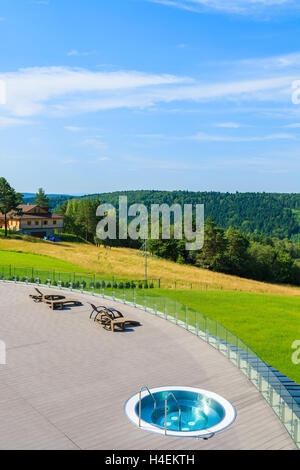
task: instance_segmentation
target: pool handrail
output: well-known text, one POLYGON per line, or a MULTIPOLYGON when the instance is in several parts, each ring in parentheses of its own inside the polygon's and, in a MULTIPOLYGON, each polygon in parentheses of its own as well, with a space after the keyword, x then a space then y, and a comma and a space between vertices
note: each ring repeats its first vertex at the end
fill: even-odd
POLYGON ((165 397, 165 435, 167 435, 167 407, 168 399, 169 397, 173 398, 178 408, 179 414, 179 433, 181 430, 181 409, 179 405, 178 401, 175 396, 172 392, 169 392, 165 397))
POLYGON ((156 400, 155 398, 148 387, 149 386, 143 386, 140 388, 139 395, 139 427, 141 427, 141 397, 142 391, 147 390, 151 397, 152 397, 154 404, 154 417, 156 413, 156 400))

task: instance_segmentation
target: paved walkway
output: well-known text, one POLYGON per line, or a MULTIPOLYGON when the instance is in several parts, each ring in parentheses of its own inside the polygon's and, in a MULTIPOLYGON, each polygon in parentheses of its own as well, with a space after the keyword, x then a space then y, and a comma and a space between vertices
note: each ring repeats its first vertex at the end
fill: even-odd
MULTIPOLYGON (((192 334, 165 320, 129 306, 117 304, 118 308, 128 316, 141 321, 142 326, 123 332, 110 333, 89 319, 90 307, 88 301, 113 306, 112 302, 89 296, 72 293, 67 297, 81 298, 84 306, 62 311, 52 311, 43 304, 36 304, 27 296, 34 291, 32 287, 0 282, 0 339, 7 344, 7 365, 0 365, 0 449, 200 449, 295 449, 295 445, 277 418, 264 400, 243 374, 213 348, 192 334), (173 385, 193 386, 213 391, 230 400, 237 409, 237 418, 234 424, 208 441, 185 438, 166 437, 140 430, 127 420, 123 410, 126 400, 138 391, 142 385, 154 386, 173 385)), ((48 292, 58 292, 53 290, 42 289, 48 292)))

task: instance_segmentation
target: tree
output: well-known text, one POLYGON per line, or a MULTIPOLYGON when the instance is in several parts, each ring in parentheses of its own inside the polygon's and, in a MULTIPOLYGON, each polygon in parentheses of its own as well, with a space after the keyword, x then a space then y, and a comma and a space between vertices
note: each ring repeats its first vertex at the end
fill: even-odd
POLYGON ((228 242, 227 253, 230 269, 232 274, 246 275, 248 271, 248 260, 249 256, 247 251, 249 246, 249 241, 246 236, 239 231, 231 227, 226 231, 226 238, 228 242))
POLYGON ((23 199, 23 195, 15 192, 15 191, 6 180, 5 178, 1 177, 0 180, 0 213, 4 214, 5 224, 5 237, 7 237, 7 214, 12 211, 16 211, 18 214, 18 206, 22 203, 23 199))
POLYGON ((227 267, 227 259, 226 255, 227 249, 227 241, 225 237, 224 230, 217 227, 213 221, 209 216, 205 222, 204 235, 204 244, 203 248, 200 253, 197 257, 196 261, 196 265, 200 267, 207 268, 214 271, 226 272, 228 268, 227 267))
POLYGON ((37 193, 35 198, 34 203, 45 209, 48 209, 50 204, 50 201, 48 197, 47 197, 43 188, 39 188, 38 193, 37 193))

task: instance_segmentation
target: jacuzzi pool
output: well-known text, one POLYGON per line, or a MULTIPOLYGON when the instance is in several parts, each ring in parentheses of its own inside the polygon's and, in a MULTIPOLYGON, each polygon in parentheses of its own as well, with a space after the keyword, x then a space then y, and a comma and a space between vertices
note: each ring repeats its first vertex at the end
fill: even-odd
POLYGON ((175 386, 170 386, 149 389, 145 387, 142 392, 135 395, 128 400, 125 405, 125 412, 130 421, 143 429, 157 433, 175 436, 190 437, 203 437, 214 434, 224 429, 232 424, 235 419, 236 415, 235 409, 231 403, 222 397, 212 392, 196 388, 175 386))

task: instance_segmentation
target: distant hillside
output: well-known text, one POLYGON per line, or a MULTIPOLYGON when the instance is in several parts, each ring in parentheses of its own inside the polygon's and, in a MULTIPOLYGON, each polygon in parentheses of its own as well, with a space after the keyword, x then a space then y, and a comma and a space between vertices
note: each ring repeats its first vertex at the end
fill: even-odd
POLYGON ((102 202, 110 203, 117 207, 119 196, 124 195, 128 196, 128 204, 139 203, 143 203, 149 208, 151 204, 159 204, 166 203, 170 205, 177 203, 182 204, 197 204, 201 203, 205 205, 205 217, 209 216, 215 221, 218 226, 225 228, 231 226, 240 230, 246 233, 256 233, 274 237, 298 239, 300 231, 300 221, 299 217, 300 205, 300 193, 287 194, 275 193, 231 193, 209 192, 167 191, 138 190, 136 191, 121 191, 109 193, 105 193, 83 196, 84 197, 94 198, 98 196, 102 202))
MULTIPOLYGON (((47 194, 50 200, 50 209, 53 210, 58 206, 62 204, 65 201, 75 198, 76 196, 60 194, 47 194)), ((22 193, 23 195, 24 202, 30 204, 34 203, 34 200, 36 196, 36 193, 22 193)))
MULTIPOLYGON (((119 196, 124 195, 128 196, 128 204, 143 203, 149 208, 151 204, 159 204, 166 203, 170 205, 175 203, 184 204, 197 204, 201 203, 205 205, 205 217, 210 216, 218 226, 225 228, 231 226, 247 233, 256 233, 279 238, 287 238, 298 242, 300 234, 300 193, 238 193, 171 191, 137 190, 135 191, 122 191, 94 194, 83 196, 76 196, 61 194, 49 194, 50 202, 50 209, 53 211, 70 199, 87 197, 92 199, 98 196, 103 203, 110 203, 117 207, 119 196)), ((24 200, 30 204, 34 201, 35 193, 24 193, 24 200)))

